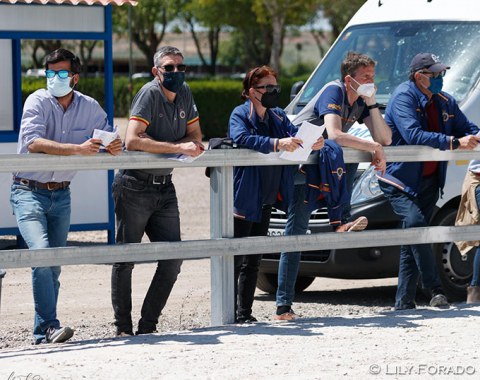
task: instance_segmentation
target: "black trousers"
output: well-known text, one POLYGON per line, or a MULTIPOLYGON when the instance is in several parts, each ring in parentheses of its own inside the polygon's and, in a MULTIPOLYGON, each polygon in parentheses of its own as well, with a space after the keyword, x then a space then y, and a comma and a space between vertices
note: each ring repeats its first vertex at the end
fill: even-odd
MULTIPOLYGON (((235 297, 236 313, 238 317, 249 317, 252 313, 252 308, 259 267, 262 256, 260 253, 255 255, 243 255, 235 256, 234 262, 235 268, 234 274, 235 284, 235 297)), ((267 236, 271 213, 272 205, 265 205, 262 210, 262 217, 259 223, 252 222, 236 218, 234 220, 234 237, 267 236)))
MULTIPOLYGON (((149 184, 126 175, 119 174, 115 178, 112 188, 117 224, 117 243, 137 243, 141 241, 145 232, 151 242, 168 241, 180 241, 180 225, 178 205, 175 188, 172 182, 156 185, 149 184)), ((158 320, 174 285, 181 268, 182 260, 178 259, 159 260, 157 267, 143 303, 138 328, 138 332, 150 332, 155 331, 158 320)), ((111 280, 112 290, 111 295, 117 333, 123 332, 132 333, 132 319, 131 315, 132 307, 132 273, 135 263, 117 263, 113 265, 111 280)))

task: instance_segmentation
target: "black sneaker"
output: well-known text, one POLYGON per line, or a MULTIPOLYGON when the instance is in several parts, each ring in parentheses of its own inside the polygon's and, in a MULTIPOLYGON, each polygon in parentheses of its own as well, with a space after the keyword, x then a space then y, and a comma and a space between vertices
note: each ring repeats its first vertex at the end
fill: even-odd
POLYGON ((49 343, 61 343, 65 342, 71 338, 73 336, 74 332, 70 327, 61 327, 59 328, 49 327, 46 332, 46 342, 49 343))
POLYGON ((258 322, 258 320, 254 317, 251 315, 247 316, 238 316, 236 320, 237 323, 244 324, 248 324, 258 322))
POLYGON ((134 335, 138 335, 151 334, 159 332, 155 329, 147 329, 149 330, 144 329, 140 329, 134 333, 136 334, 134 335))
POLYGON ((116 335, 118 337, 125 337, 132 336, 134 335, 133 331, 129 330, 130 331, 123 331, 117 330, 116 335))
POLYGON ((413 302, 405 302, 407 303, 403 303, 396 305, 395 306, 393 309, 395 311, 408 310, 412 309, 416 309, 416 304, 413 302))

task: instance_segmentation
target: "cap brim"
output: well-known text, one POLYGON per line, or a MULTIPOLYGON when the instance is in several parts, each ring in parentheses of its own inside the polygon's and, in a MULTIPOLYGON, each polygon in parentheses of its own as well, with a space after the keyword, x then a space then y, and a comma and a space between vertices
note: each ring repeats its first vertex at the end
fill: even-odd
POLYGON ((435 73, 440 72, 445 70, 450 69, 450 66, 448 66, 442 63, 436 63, 429 67, 428 66, 428 70, 435 73))

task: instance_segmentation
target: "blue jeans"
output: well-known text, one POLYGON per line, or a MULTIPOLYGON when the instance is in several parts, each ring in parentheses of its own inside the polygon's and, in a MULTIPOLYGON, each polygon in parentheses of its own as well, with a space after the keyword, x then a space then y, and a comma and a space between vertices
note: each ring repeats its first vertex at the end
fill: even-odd
MULTIPOLYGON (((414 303, 417 284, 420 276, 422 283, 422 287, 430 290, 441 286, 432 249, 430 244, 419 244, 417 245, 402 245, 400 252, 400 260, 399 267, 398 284, 395 307, 400 308, 414 303)), ((389 201, 394 211, 402 219, 402 229, 416 227, 427 227, 433 213, 439 194, 439 188, 437 176, 433 175, 422 180, 418 190, 418 195, 415 197, 401 191, 397 188, 382 181, 379 181, 380 186, 386 197, 389 201)))
MULTIPOLYGON (((276 306, 291 306, 295 295, 295 285, 300 264, 301 252, 281 252, 280 257, 278 275, 278 286, 276 296, 276 306)), ((304 203, 305 193, 305 184, 295 185, 293 203, 289 205, 288 212, 288 218, 285 230, 285 235, 289 236, 298 235, 304 235, 308 228, 309 219, 311 214, 308 210, 304 203)))
MULTIPOLYGON (((180 224, 178 204, 175 188, 172 182, 157 185, 149 184, 127 175, 118 174, 115 178, 112 188, 117 224, 117 243, 140 243, 145 232, 151 242, 168 241, 180 241, 180 224)), ((167 301, 181 268, 182 260, 178 259, 158 260, 157 268, 145 297, 141 311, 141 318, 138 324, 138 332, 151 332, 156 330, 158 319, 167 301)), ((132 273, 135 263, 118 263, 113 265, 111 280, 112 291, 111 295, 117 333, 125 332, 132 333, 132 323, 131 312, 132 308, 131 287, 132 273)))
MULTIPOLYGON (((278 286, 276 296, 276 306, 292 306, 295 293, 295 285, 300 264, 301 252, 281 252, 280 257, 278 275, 278 286)), ((311 214, 304 202, 305 196, 305 179, 303 174, 300 173, 295 176, 295 186, 293 203, 289 207, 287 213, 288 217, 285 229, 285 235, 289 236, 298 235, 304 235, 307 231, 311 214)), ((352 190, 358 163, 346 164, 346 174, 347 188, 350 195, 352 190)), ((342 216, 342 223, 346 223, 350 217, 350 213, 351 209, 350 202, 344 205, 342 216)))
MULTIPOLYGON (((66 245, 67 238, 70 225, 70 215, 71 211, 70 192, 69 188, 55 191, 43 190, 32 190, 27 186, 13 183, 11 187, 11 195, 10 200, 21 235, 29 249, 37 249, 53 247, 62 247, 66 245)), ((57 303, 60 284, 58 279, 61 271, 59 266, 53 267, 32 267, 32 281, 34 304, 35 311, 33 332, 35 343, 41 343, 45 338, 45 332, 49 327, 60 328, 60 323, 57 317, 57 303)))
MULTIPOLYGON (((480 286, 480 247, 476 249, 475 256, 473 262, 473 269, 472 278, 470 284, 470 286, 480 286)), ((477 186, 475 190, 475 191, 477 206, 480 210, 480 186, 477 186)))

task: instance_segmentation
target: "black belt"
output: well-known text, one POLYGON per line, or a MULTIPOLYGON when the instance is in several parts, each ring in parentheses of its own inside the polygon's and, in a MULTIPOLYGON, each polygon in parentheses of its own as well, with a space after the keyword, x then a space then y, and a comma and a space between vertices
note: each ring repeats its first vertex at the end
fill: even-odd
POLYGON ((69 187, 70 183, 69 181, 57 182, 50 182, 44 183, 33 180, 26 179, 17 177, 14 177, 14 183, 20 184, 28 187, 34 190, 38 189, 45 190, 53 191, 61 189, 66 189, 69 187))
POLYGON ((164 185, 172 183, 172 174, 166 175, 155 175, 138 171, 132 170, 122 170, 119 172, 123 175, 131 176, 139 180, 145 182, 149 184, 158 185, 164 185))

